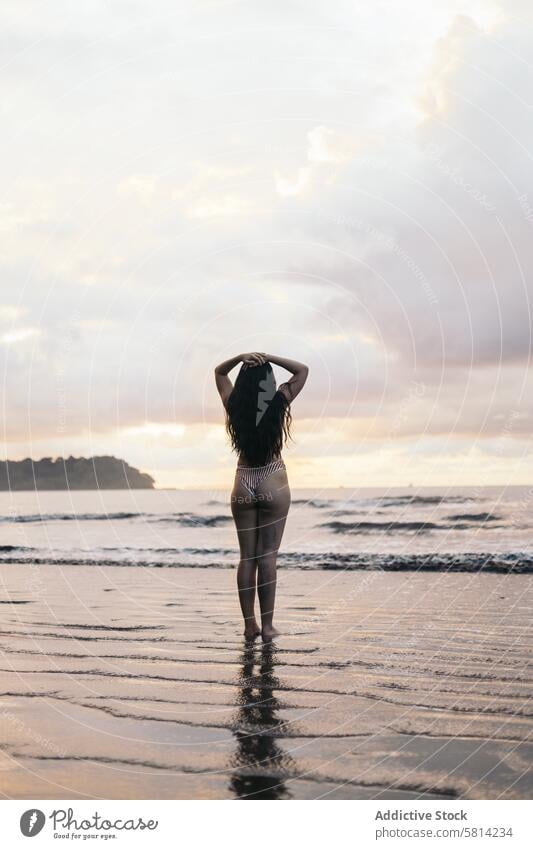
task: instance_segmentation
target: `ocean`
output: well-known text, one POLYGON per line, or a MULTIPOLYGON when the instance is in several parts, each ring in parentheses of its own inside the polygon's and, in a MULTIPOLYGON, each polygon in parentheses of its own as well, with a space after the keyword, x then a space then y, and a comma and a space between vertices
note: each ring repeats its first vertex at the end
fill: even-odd
MULTIPOLYGON (((278 561, 279 569, 402 570, 519 573, 533 572, 533 487, 348 488, 292 491, 292 504, 278 561)), ((127 490, 122 491, 0 492, 0 562, 62 565, 127 566, 169 569, 187 567, 232 568, 238 562, 238 547, 229 505, 229 491, 127 490)))

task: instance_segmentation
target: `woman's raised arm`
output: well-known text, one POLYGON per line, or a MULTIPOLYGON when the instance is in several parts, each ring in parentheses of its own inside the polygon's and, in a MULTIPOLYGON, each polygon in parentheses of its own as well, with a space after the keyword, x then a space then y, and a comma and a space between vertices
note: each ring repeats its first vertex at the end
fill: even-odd
POLYGON ((302 389, 307 379, 309 370, 306 365, 297 361, 268 354, 262 354, 270 363, 280 366, 291 372, 292 376, 289 381, 283 384, 279 388, 289 402, 292 402, 302 389))
POLYGON ((225 408, 229 397, 233 389, 233 385, 228 375, 231 370, 242 361, 243 354, 240 354, 223 362, 216 366, 214 370, 216 386, 224 406, 225 408))
POLYGON ((256 353, 243 353, 229 359, 216 366, 214 370, 217 389, 222 400, 224 406, 226 406, 227 401, 233 389, 233 385, 227 374, 241 362, 247 367, 251 367, 261 365, 265 362, 263 355, 256 353))

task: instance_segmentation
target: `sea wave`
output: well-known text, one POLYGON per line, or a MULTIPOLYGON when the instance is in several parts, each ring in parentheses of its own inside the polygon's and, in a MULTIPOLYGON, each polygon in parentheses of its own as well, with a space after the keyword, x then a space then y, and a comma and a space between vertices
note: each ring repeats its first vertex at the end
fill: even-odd
POLYGON ((433 495, 429 496, 415 495, 405 495, 401 496, 381 496, 375 499, 376 503, 386 504, 387 506, 420 505, 459 504, 466 504, 485 500, 484 498, 461 495, 447 496, 433 495))
POLYGON ((0 516, 0 523, 13 523, 20 524, 44 523, 74 521, 72 522, 103 521, 140 520, 155 523, 171 523, 187 527, 199 526, 204 527, 216 527, 231 520, 231 515, 202 515, 186 512, 180 512, 164 514, 137 512, 121 512, 107 513, 52 513, 30 514, 17 514, 0 516))
MULTIPOLYGON (((335 533, 352 534, 370 534, 383 533, 387 534, 406 533, 413 533, 422 534, 434 531, 453 530, 472 530, 472 523, 487 522, 499 520, 500 517, 494 517, 489 514, 463 514, 465 515, 448 517, 453 522, 409 521, 396 521, 380 522, 368 521, 346 522, 336 520, 322 523, 318 527, 327 528, 335 533)), ((492 525, 491 528, 499 528, 499 525, 492 525)))
POLYGON ((447 519, 451 521, 459 521, 480 522, 482 523, 502 520, 502 517, 486 512, 482 512, 475 514, 456 514, 448 516, 447 519))
MULTIPOLYGON (((378 554, 370 552, 295 552, 285 551, 278 554, 278 565, 281 569, 351 571, 416 571, 521 574, 533 574, 533 553, 526 552, 484 553, 471 552, 414 554, 378 554)), ((156 568, 164 569, 187 568, 206 568, 229 569, 234 568, 238 561, 237 549, 217 548, 149 549, 114 548, 101 549, 91 553, 86 550, 72 551, 50 551, 40 548, 1 546, 0 551, 0 563, 12 565, 38 565, 156 568)))
POLYGON ((197 526, 208 527, 217 527, 233 520, 230 515, 224 514, 210 516, 185 513, 172 513, 174 514, 161 515, 150 517, 149 521, 156 523, 171 523, 186 527, 193 527, 197 526))
POLYGON ((358 512, 360 508, 368 508, 379 507, 384 508, 414 506, 436 506, 448 504, 473 504, 486 500, 485 498, 462 495, 447 496, 441 495, 432 495, 428 496, 418 495, 400 495, 396 496, 377 496, 372 498, 318 499, 314 498, 306 499, 300 498, 291 500, 293 505, 303 505, 325 510, 340 509, 347 512, 358 512))
POLYGON ((113 513, 50 513, 28 514, 16 514, 0 516, 0 523, 30 523, 43 522, 66 521, 89 521, 112 520, 121 520, 137 518, 143 515, 142 513, 130 512, 117 512, 113 513))

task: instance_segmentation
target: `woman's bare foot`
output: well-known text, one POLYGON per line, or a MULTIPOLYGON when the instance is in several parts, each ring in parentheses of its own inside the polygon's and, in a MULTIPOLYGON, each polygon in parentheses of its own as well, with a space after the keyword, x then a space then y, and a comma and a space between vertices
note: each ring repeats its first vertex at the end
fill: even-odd
POLYGON ((253 640, 261 634, 261 630, 256 620, 250 625, 246 625, 244 633, 245 640, 253 640))
POLYGON ((263 626, 261 633, 263 642, 270 642, 277 636, 279 636, 279 631, 271 625, 266 625, 268 626, 263 626))

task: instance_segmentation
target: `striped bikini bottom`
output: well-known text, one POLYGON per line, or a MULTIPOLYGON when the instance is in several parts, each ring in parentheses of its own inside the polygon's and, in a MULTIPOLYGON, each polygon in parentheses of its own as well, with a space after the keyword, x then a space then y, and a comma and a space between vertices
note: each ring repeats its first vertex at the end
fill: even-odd
POLYGON ((283 459, 277 459, 264 466, 250 467, 237 465, 237 474, 238 478, 253 498, 257 498, 257 489, 262 482, 271 474, 279 470, 286 468, 283 459))

